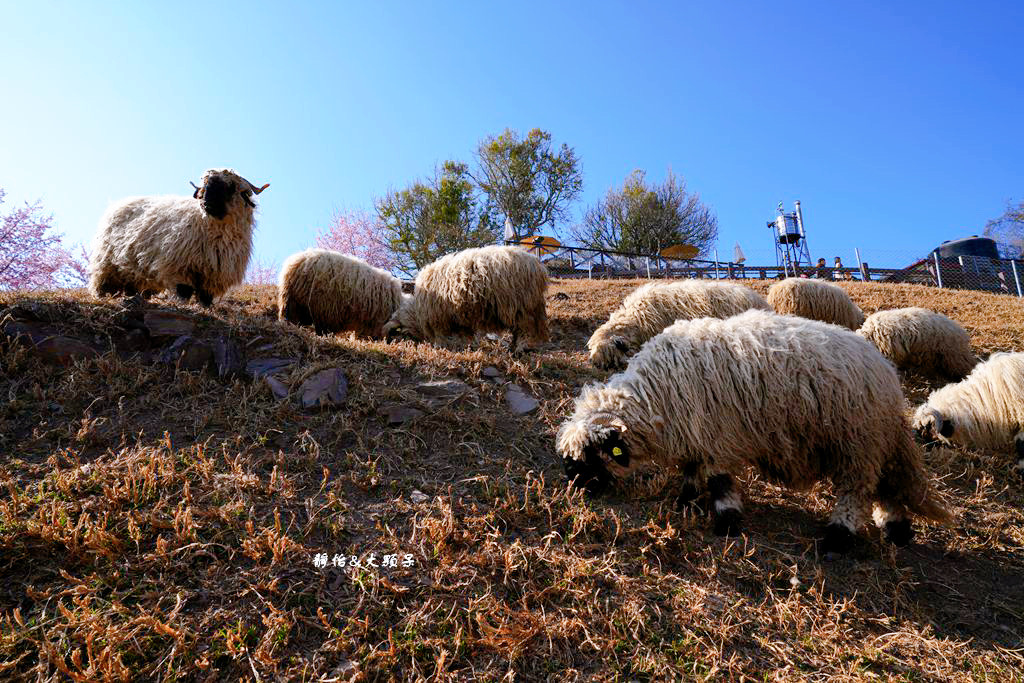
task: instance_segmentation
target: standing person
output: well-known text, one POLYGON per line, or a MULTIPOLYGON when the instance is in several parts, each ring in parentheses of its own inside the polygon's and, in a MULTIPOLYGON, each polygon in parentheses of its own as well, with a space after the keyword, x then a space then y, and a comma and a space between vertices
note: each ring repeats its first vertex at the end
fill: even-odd
POLYGON ((837 280, 845 280, 850 279, 850 274, 842 271, 843 267, 844 267, 839 256, 834 257, 834 265, 833 278, 837 280))
POLYGON ((817 264, 813 272, 812 277, 816 279, 831 279, 831 273, 827 267, 825 258, 823 257, 818 259, 817 264))

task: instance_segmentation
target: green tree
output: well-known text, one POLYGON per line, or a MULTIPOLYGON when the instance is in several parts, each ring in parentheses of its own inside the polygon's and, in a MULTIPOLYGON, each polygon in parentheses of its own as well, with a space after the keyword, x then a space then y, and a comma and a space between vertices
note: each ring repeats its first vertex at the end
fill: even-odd
POLYGON ((433 178, 424 182, 416 181, 403 190, 392 191, 374 203, 398 270, 409 276, 444 255, 459 250, 491 244, 497 241, 499 230, 485 207, 481 208, 465 164, 447 160, 433 178))
POLYGON ((701 202, 698 194, 686 192, 685 180, 676 176, 670 169, 663 183, 648 184, 644 170, 635 170, 627 177, 621 188, 611 188, 604 198, 586 212, 582 223, 571 230, 572 236, 581 244, 592 247, 642 254, 657 254, 662 248, 678 244, 687 244, 697 247, 699 253, 704 254, 712 248, 717 237, 717 218, 712 210, 701 202))
POLYGON ((1009 204, 1003 214, 999 217, 988 221, 984 231, 984 235, 993 239, 999 244, 1000 252, 1004 258, 1020 258, 1024 253, 1024 200, 1016 206, 1009 204))
POLYGON ((574 150, 563 143, 557 150, 552 148, 550 133, 534 128, 522 139, 516 131, 507 129, 499 135, 487 137, 479 143, 476 153, 477 169, 472 177, 486 196, 491 207, 504 220, 510 221, 516 239, 536 234, 545 223, 553 226, 565 217, 568 207, 582 192, 582 173, 574 150))

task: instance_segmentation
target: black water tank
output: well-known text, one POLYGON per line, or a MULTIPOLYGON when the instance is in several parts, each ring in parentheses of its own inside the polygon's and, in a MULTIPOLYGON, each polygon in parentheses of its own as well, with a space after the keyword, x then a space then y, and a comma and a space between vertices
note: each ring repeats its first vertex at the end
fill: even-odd
POLYGON ((989 238, 973 236, 966 238, 943 242, 940 246, 933 250, 932 254, 937 252, 940 258, 954 258, 960 256, 971 256, 998 259, 999 255, 997 246, 995 241, 989 238))

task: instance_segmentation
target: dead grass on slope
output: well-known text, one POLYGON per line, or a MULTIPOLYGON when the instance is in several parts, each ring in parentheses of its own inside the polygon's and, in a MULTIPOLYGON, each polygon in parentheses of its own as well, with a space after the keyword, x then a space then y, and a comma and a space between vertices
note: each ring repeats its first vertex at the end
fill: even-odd
MULTIPOLYGON (((196 336, 226 335, 250 357, 299 358, 282 380, 292 388, 317 368, 340 366, 350 380, 344 408, 310 411, 274 396, 266 382, 153 364, 142 353, 111 352, 64 367, 47 365, 23 343, 0 340, 0 616, 0 679, 79 680, 605 680, 727 679, 796 680, 1019 680, 1024 666, 1024 494, 1009 470, 1009 453, 939 449, 928 460, 957 517, 953 528, 924 527, 911 548, 897 550, 883 544, 873 531, 850 557, 828 563, 817 556, 815 540, 832 501, 828 491, 790 492, 747 477, 747 532, 739 539, 714 538, 705 519, 674 510, 671 473, 653 477, 632 491, 590 500, 566 489, 552 439, 582 385, 606 377, 586 364, 584 341, 639 282, 556 282, 548 293, 553 341, 534 354, 511 358, 498 340, 438 347, 323 338, 274 319, 274 288, 242 288, 208 311, 155 298, 146 310, 177 310, 197 320, 196 336), (482 374, 489 365, 542 401, 534 414, 513 417, 503 403, 504 388, 482 374), (425 402, 415 385, 429 379, 461 379, 471 388, 464 397, 438 405, 425 402), (390 405, 417 406, 424 415, 391 427, 381 412, 390 405)), ((853 283, 844 285, 865 312, 916 304, 948 314, 969 329, 977 353, 1024 349, 1024 309, 1017 299, 970 292, 853 283)), ((60 331, 101 347, 117 346, 128 302, 64 293, 0 296, 0 319, 22 305, 60 331)), ((906 376, 907 396, 916 403, 937 385, 922 377, 906 376)))

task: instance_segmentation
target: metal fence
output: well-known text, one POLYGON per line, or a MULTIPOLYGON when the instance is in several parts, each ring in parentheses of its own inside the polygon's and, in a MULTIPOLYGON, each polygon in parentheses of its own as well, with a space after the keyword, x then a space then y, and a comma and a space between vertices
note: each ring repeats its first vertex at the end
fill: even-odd
MULTIPOLYGON (((505 242, 521 246, 539 257, 553 277, 602 279, 621 278, 674 278, 741 279, 781 279, 794 274, 778 264, 761 266, 702 259, 668 259, 655 255, 647 255, 581 247, 538 245, 529 240, 505 242)), ((1024 261, 967 256, 952 258, 939 258, 934 255, 914 261, 905 268, 872 268, 866 260, 853 267, 805 267, 798 270, 796 275, 821 279, 923 284, 938 287, 979 290, 1023 296, 1024 261)))

